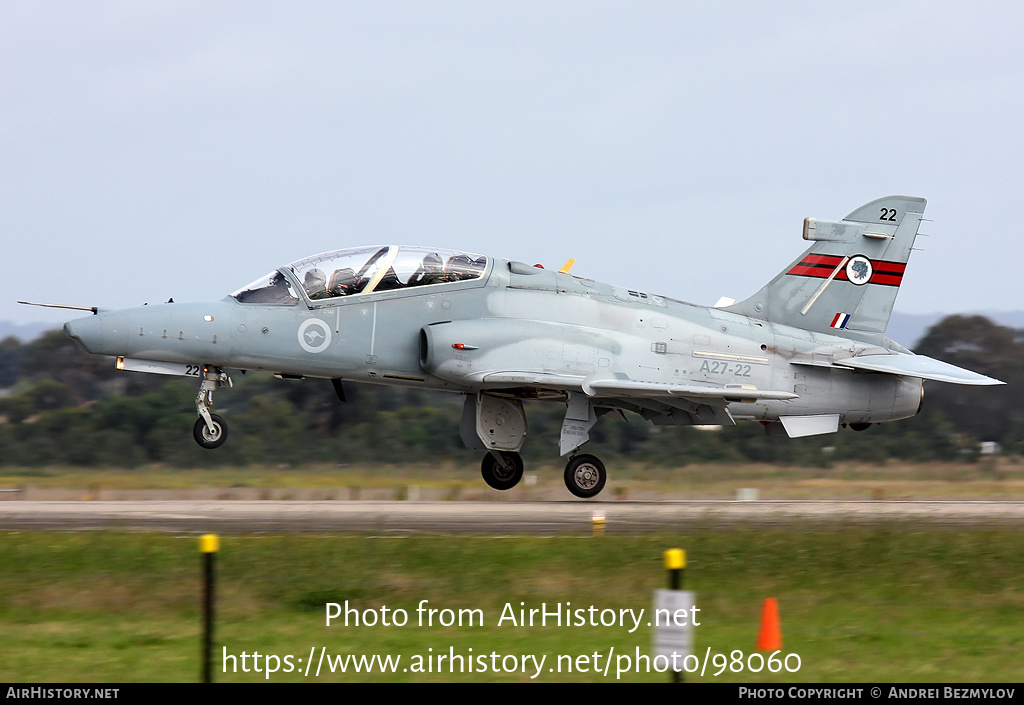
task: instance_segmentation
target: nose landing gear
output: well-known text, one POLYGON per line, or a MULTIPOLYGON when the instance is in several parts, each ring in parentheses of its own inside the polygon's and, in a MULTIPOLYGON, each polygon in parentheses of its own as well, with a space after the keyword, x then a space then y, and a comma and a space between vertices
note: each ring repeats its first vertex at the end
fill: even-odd
POLYGON ((203 380, 198 394, 196 398, 197 419, 193 427, 193 436, 196 442, 203 448, 210 449, 218 448, 227 440, 227 426, 225 421, 221 416, 210 413, 213 406, 213 393, 218 387, 232 385, 230 377, 219 368, 205 367, 203 380))
POLYGON ((227 435, 227 428, 226 423, 221 416, 214 414, 209 414, 209 421, 201 417, 196 419, 193 428, 193 436, 197 443, 202 447, 208 449, 213 449, 219 447, 226 441, 227 435))

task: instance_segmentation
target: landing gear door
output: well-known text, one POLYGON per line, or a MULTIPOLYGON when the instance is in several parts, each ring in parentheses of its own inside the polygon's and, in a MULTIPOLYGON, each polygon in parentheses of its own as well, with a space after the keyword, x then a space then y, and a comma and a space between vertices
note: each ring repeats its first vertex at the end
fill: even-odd
POLYGON ((467 448, 519 452, 525 441, 527 426, 525 414, 521 400, 497 397, 480 393, 476 395, 466 395, 462 418, 460 425, 460 437, 467 448))

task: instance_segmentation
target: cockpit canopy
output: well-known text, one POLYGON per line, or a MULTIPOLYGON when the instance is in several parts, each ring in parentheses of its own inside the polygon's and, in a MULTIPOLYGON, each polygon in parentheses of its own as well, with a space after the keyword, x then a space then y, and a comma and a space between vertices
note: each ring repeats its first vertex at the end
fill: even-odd
POLYGON ((434 248, 402 246, 374 246, 339 250, 320 254, 300 260, 273 272, 231 295, 241 303, 295 303, 302 297, 311 302, 413 287, 440 285, 482 278, 489 260, 484 256, 434 248), (303 292, 296 292, 295 284, 301 285, 303 292))

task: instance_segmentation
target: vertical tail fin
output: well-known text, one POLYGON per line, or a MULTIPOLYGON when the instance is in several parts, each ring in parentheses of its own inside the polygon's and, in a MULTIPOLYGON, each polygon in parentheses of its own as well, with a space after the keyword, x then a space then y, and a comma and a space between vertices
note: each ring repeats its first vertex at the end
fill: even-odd
POLYGON ((821 332, 835 332, 839 329, 881 332, 886 328, 926 204, 922 197, 891 196, 873 201, 857 209, 840 221, 829 222, 807 218, 804 222, 804 239, 814 241, 808 250, 748 300, 724 308, 730 311, 783 324, 821 332))

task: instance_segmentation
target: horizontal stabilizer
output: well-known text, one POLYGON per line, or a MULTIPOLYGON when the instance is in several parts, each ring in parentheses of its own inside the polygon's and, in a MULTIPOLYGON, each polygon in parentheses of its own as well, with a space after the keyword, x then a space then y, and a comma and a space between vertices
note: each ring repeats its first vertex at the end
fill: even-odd
POLYGON ((1004 382, 922 355, 892 354, 879 354, 836 360, 834 364, 852 368, 890 374, 900 375, 964 385, 998 385, 1004 382))
POLYGON ((623 379, 601 379, 583 383, 583 391, 589 396, 642 397, 682 397, 707 400, 712 399, 719 399, 725 402, 737 401, 786 400, 797 398, 798 395, 791 392, 760 390, 751 387, 738 385, 734 386, 717 387, 698 385, 686 385, 639 382, 623 379))

